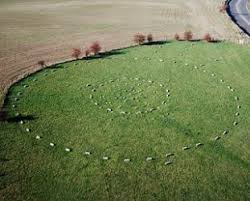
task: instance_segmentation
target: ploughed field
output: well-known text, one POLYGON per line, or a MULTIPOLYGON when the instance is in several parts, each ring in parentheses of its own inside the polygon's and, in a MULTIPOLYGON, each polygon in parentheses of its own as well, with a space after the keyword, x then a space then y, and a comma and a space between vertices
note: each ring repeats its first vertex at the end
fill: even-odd
POLYGON ((99 57, 86 59, 52 66, 28 77, 11 87, 6 100, 5 108, 9 114, 9 123, 1 123, 0 147, 1 151, 0 182, 0 200, 152 200, 249 200, 249 133, 250 123, 249 82, 250 67, 249 48, 227 43, 181 42, 162 43, 118 50, 103 54, 99 57))
MULTIPOLYGON (((226 14, 219 13, 218 7, 222 4, 221 0, 190 0, 188 1, 178 0, 93 0, 89 1, 85 0, 76 0, 72 1, 62 0, 1 0, 0 5, 0 89, 1 92, 21 77, 38 69, 37 62, 40 60, 45 60, 47 64, 64 60, 70 58, 72 48, 83 48, 93 41, 99 40, 105 49, 119 48, 130 45, 132 36, 137 32, 152 33, 158 38, 172 38, 175 33, 181 34, 186 30, 192 30, 196 37, 201 37, 207 32, 220 39, 236 40, 239 36, 236 27, 230 20, 226 14)), ((0 103, 2 99, 0 96, 0 103)))

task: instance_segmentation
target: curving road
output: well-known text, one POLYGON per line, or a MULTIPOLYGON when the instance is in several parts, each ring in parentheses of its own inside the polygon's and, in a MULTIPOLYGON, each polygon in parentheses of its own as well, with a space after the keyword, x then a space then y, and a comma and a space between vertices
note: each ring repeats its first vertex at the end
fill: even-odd
POLYGON ((250 12, 248 8, 248 0, 231 0, 229 3, 229 11, 228 9, 229 14, 233 19, 238 26, 247 34, 250 36, 250 12))

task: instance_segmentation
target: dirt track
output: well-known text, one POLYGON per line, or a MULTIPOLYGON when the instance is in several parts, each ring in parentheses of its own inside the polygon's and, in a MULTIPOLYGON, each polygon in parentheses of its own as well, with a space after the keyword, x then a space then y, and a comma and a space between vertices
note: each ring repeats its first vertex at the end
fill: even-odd
POLYGON ((218 12, 218 7, 221 3, 221 0, 191 0, 187 1, 179 0, 136 0, 138 1, 130 0, 77 0, 73 1, 59 0, 48 0, 38 1, 26 0, 22 1, 12 0, 7 1, 3 0, 0 7, 0 86, 2 91, 8 87, 12 83, 26 74, 33 72, 38 69, 37 61, 42 59, 48 63, 53 63, 63 60, 70 59, 71 49, 74 47, 83 47, 93 41, 100 41, 105 50, 126 46, 130 45, 133 34, 137 32, 152 33, 159 39, 172 36, 177 32, 182 34, 184 30, 189 29, 193 31, 196 37, 200 37, 207 32, 220 39, 234 39, 240 37, 236 28, 226 15, 218 12))

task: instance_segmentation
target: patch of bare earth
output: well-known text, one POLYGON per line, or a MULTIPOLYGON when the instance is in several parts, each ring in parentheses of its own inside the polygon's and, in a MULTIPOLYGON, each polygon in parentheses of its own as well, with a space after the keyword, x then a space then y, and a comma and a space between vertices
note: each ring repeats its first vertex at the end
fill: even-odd
POLYGON ((131 39, 134 33, 138 32, 149 33, 153 33, 157 39, 162 39, 167 37, 172 38, 175 33, 182 33, 187 29, 193 31, 196 37, 201 37, 204 33, 209 32, 216 38, 229 40, 241 37, 236 28, 226 15, 218 12, 218 7, 221 3, 221 0, 191 0, 187 1, 181 0, 104 0, 76 0, 72 1, 60 0, 25 0, 21 2, 16 0, 7 1, 3 0, 0 4, 0 81, 1 92, 7 89, 10 84, 26 75, 40 69, 37 65, 37 60, 44 60, 48 64, 70 59, 71 49, 75 47, 79 47, 83 48, 91 42, 96 40, 100 41, 105 50, 127 46, 131 45, 131 39))

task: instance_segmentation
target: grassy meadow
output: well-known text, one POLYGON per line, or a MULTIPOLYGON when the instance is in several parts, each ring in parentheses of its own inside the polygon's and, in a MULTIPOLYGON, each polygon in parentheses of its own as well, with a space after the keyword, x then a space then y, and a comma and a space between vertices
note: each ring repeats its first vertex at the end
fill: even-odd
POLYGON ((250 165, 249 161, 250 99, 250 48, 228 43, 178 42, 171 41, 166 43, 158 43, 114 51, 104 54, 99 58, 90 58, 52 66, 30 76, 11 87, 6 99, 5 108, 9 114, 9 121, 0 124, 0 200, 53 201, 59 200, 72 201, 77 200, 138 201, 153 200, 157 201, 178 200, 192 201, 196 200, 241 201, 250 200, 250 165))

